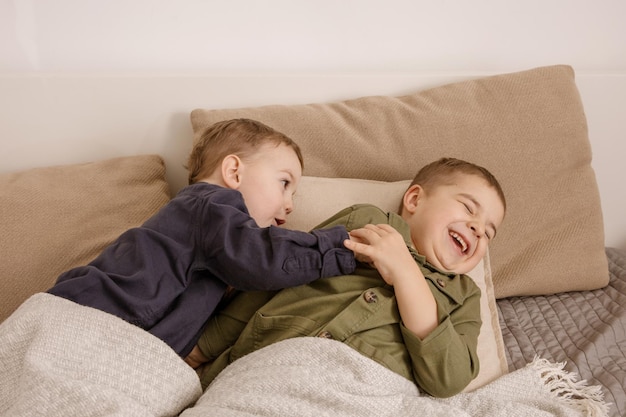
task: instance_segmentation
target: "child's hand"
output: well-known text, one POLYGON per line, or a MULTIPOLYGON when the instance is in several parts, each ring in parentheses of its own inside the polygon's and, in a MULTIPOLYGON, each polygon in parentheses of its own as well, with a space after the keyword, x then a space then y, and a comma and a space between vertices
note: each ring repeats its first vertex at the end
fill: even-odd
MULTIPOLYGON (((355 251, 354 247, 350 246, 350 244, 360 244, 367 245, 367 241, 358 237, 357 234, 352 235, 352 232, 349 232, 349 240, 344 241, 344 244, 346 247, 354 252, 355 258, 358 261, 362 263, 371 264, 372 260, 368 257, 361 253, 355 251)), ((373 265, 370 266, 374 267, 373 265)))
POLYGON ((184 360, 188 365, 195 369, 204 363, 208 362, 208 358, 203 354, 197 345, 196 345, 184 360))
POLYGON ((383 278, 388 284, 393 285, 397 272, 402 270, 403 266, 415 267, 415 262, 409 252, 401 234, 389 225, 385 224, 374 225, 369 224, 361 228, 350 231, 350 239, 345 241, 344 245, 355 253, 355 257, 358 261, 368 263, 377 269, 383 278))
POLYGON ((357 260, 361 258, 368 259, 378 271, 387 284, 393 285, 399 311, 404 325, 418 337, 422 340, 437 327, 438 323, 436 302, 425 278, 420 269, 407 248, 402 235, 390 226, 385 224, 375 225, 369 224, 362 228, 350 231, 350 240, 344 241, 344 245, 355 253, 357 260))

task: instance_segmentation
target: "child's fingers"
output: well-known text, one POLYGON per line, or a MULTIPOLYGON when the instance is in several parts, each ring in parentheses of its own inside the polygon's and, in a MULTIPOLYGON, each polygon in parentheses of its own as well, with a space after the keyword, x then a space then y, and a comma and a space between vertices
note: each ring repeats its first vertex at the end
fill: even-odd
POLYGON ((355 237, 368 243, 370 243, 375 239, 379 237, 384 233, 378 226, 369 224, 361 228, 350 231, 350 235, 355 237))
POLYGON ((355 253, 355 257, 358 261, 367 263, 371 262, 371 258, 367 253, 371 251, 371 247, 369 245, 353 241, 347 238, 344 242, 345 247, 355 253))
POLYGON ((353 240, 347 239, 344 242, 344 246, 349 249, 356 253, 361 254, 368 255, 372 252, 372 247, 367 243, 361 243, 353 240))
POLYGON ((361 243, 353 240, 347 239, 344 242, 344 246, 349 249, 355 252, 362 253, 363 253, 369 249, 371 247, 366 243, 361 243))
POLYGON ((399 233, 397 230, 390 225, 388 224, 378 224, 376 226, 379 231, 383 231, 389 233, 399 233))

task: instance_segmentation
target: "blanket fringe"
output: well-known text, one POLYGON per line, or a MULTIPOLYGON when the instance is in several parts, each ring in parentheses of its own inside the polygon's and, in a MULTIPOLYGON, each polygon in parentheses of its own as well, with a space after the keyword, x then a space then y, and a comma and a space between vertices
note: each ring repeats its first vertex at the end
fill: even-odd
POLYGON ((550 393, 574 409, 579 411, 590 417, 607 417, 609 414, 609 408, 610 404, 604 401, 604 395, 600 386, 594 386, 588 385, 586 380, 582 380, 578 381, 577 375, 564 370, 565 362, 555 363, 535 356, 535 359, 528 365, 538 371, 543 382, 550 393))

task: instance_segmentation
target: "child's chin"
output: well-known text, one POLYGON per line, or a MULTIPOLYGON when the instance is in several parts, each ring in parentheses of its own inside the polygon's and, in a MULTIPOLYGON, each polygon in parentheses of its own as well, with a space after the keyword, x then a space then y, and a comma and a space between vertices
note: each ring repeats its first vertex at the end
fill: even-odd
POLYGON ((467 274, 473 270, 478 264, 480 262, 473 262, 472 264, 466 265, 462 268, 458 268, 462 271, 461 272, 457 272, 457 274, 467 274))

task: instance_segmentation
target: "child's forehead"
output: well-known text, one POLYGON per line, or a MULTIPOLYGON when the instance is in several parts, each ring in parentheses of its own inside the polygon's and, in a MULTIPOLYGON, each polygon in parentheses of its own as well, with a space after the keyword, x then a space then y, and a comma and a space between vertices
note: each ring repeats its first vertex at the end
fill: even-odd
POLYGON ((494 188, 486 179, 479 175, 459 172, 454 172, 441 177, 432 179, 431 183, 433 187, 446 186, 454 186, 460 188, 494 188))
POLYGON ((445 188, 456 194, 473 196, 477 197, 486 193, 497 196, 498 201, 503 204, 496 188, 484 178, 478 175, 468 174, 462 174, 437 184, 433 184, 433 188, 445 188))

